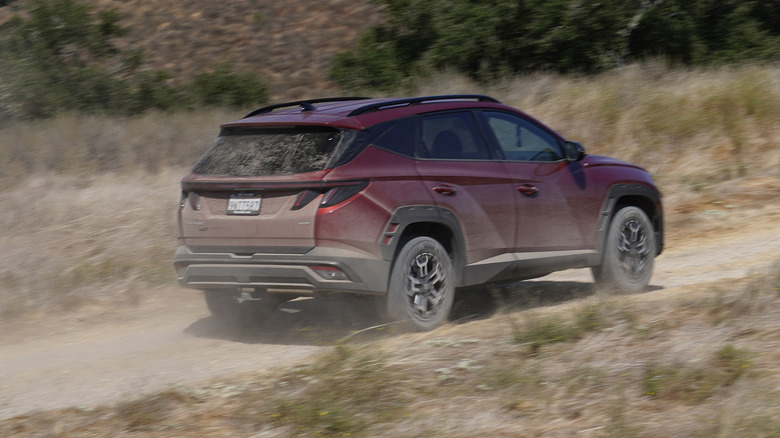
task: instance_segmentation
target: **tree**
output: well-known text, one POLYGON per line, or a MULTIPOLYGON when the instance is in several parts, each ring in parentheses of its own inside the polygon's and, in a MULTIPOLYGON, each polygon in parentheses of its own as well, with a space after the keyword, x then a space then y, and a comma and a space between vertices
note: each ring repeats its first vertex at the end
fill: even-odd
POLYGON ((265 104, 268 100, 267 87, 252 72, 234 73, 228 64, 223 64, 216 67, 213 72, 206 72, 196 75, 189 87, 195 101, 200 105, 234 107, 239 108, 265 104))
POLYGON ((504 75, 533 71, 594 73, 649 57, 664 57, 686 65, 778 59, 780 55, 780 2, 773 0, 603 0, 596 1, 566 0, 372 0, 384 7, 385 21, 362 36, 356 49, 336 55, 329 76, 348 90, 371 89, 389 90, 416 73, 442 69, 455 69, 481 81, 489 81, 504 75))
POLYGON ((84 110, 89 108, 113 111, 121 110, 128 98, 128 87, 107 69, 106 61, 122 54, 111 42, 112 38, 125 34, 127 30, 119 25, 119 15, 111 11, 103 11, 94 16, 90 7, 70 0, 42 0, 34 3, 27 19, 17 15, 0 28, 0 51, 7 63, 0 73, 0 78, 10 86, 10 95, 22 116, 31 117, 46 117, 61 109, 84 110))
POLYGON ((94 12, 91 6, 71 0, 38 0, 30 3, 31 8, 25 16, 16 15, 0 28, 0 107, 0 122, 17 117, 28 118, 49 117, 60 111, 98 112, 113 114, 135 114, 150 109, 164 110, 204 105, 243 106, 261 104, 267 102, 267 86, 253 73, 233 73, 228 65, 220 66, 212 73, 202 73, 189 83, 173 85, 170 74, 164 71, 138 70, 143 60, 143 51, 139 49, 120 50, 114 43, 115 38, 125 35, 129 30, 120 25, 120 15, 112 10, 94 12))

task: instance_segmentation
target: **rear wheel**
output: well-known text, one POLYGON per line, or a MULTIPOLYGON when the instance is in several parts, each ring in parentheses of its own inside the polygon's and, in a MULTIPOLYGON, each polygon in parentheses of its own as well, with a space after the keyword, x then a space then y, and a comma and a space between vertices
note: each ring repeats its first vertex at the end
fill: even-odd
POLYGON ((451 312, 455 293, 455 279, 453 266, 448 253, 438 241, 428 237, 417 237, 407 242, 400 251, 393 264, 387 297, 387 315, 392 319, 406 321, 409 326, 417 331, 430 330, 446 322, 451 312))
POLYGON ((656 250, 656 246, 652 224, 644 211, 637 207, 630 206, 620 209, 615 215, 607 231, 603 255, 602 264, 591 269, 596 283, 621 292, 632 293, 642 291, 647 285, 652 275, 656 250))
POLYGON ((237 289, 217 289, 213 290, 205 290, 204 294, 207 305, 212 315, 221 323, 232 326, 241 327, 259 327, 271 316, 279 303, 277 299, 265 293, 253 292, 240 293, 237 289))

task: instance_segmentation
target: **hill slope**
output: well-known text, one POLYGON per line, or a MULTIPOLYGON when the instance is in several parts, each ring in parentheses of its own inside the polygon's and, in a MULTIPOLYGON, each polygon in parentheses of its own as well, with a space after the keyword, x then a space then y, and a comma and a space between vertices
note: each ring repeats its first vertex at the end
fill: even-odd
MULTIPOLYGON (((270 0, 228 0, 217 2, 205 0, 182 0, 174 2, 161 2, 153 0, 78 0, 94 6, 96 10, 115 9, 122 15, 121 25, 129 28, 131 32, 117 43, 121 48, 144 48, 146 59, 142 68, 170 71, 177 82, 222 63, 228 63, 238 70, 254 70, 269 84, 271 99, 276 100, 302 98, 337 93, 337 87, 327 79, 327 71, 330 60, 337 52, 350 49, 362 31, 380 20, 379 9, 367 0, 299 0, 292 2, 282 2, 270 0)), ((4 21, 28 1, 20 0, 10 6, 0 7, 0 22, 4 21)))

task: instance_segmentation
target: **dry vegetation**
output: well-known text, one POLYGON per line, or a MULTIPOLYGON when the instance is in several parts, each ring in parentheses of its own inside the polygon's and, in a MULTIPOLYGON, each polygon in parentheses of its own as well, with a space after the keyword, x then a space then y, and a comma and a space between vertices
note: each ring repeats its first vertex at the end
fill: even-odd
MULTIPOLYGON (((780 435, 777 371, 780 311, 780 266, 773 273, 730 284, 699 285, 672 296, 663 292, 631 297, 592 296, 549 307, 511 301, 499 317, 422 334, 389 336, 377 345, 361 344, 358 336, 304 367, 171 390, 110 406, 29 414, 0 422, 0 435, 37 436, 430 436, 656 436, 747 437, 780 435)), ((62 308, 106 311, 134 303, 155 286, 173 283, 174 212, 179 199, 177 181, 216 134, 218 123, 240 115, 207 111, 188 114, 150 114, 128 119, 66 115, 47 121, 18 123, 0 129, 0 313, 0 318, 18 318, 62 308)), ((777 205, 780 188, 780 66, 758 66, 702 71, 677 71, 650 63, 588 79, 543 75, 516 78, 484 88, 457 75, 445 75, 417 84, 414 94, 484 92, 523 109, 586 146, 590 153, 601 153, 636 162, 652 170, 665 194, 670 244, 685 243, 682 236, 722 231, 777 205), (735 218, 703 229, 687 222, 720 212, 735 218)), ((534 296, 533 291, 515 291, 513 297, 534 296)))
MULTIPOLYGON (((33 309, 47 310, 71 303, 125 300, 138 290, 173 280, 169 262, 175 247, 173 216, 179 197, 178 180, 217 134, 219 123, 241 116, 221 111, 202 111, 191 113, 161 114, 151 113, 129 119, 66 115, 48 121, 20 122, 0 129, 0 181, 4 186, 0 202, 0 244, 5 248, 0 258, 0 314, 8 315, 33 309)), ((461 77, 448 75, 418 85, 417 93, 485 92, 524 109, 571 138, 582 141, 590 152, 616 156, 643 165, 654 174, 666 196, 667 227, 672 238, 683 223, 697 215, 740 214, 777 205, 766 201, 780 198, 780 67, 750 67, 704 71, 673 71, 654 65, 641 65, 586 80, 555 76, 519 77, 484 89, 461 77)), ((724 221, 704 229, 685 229, 686 234, 708 232, 740 223, 724 221)))
POLYGON ((780 322, 780 265, 769 274, 730 284, 690 288, 682 294, 661 293, 630 297, 596 295, 551 307, 515 308, 507 301, 501 314, 490 319, 445 327, 432 333, 386 335, 381 343, 344 342, 307 364, 291 369, 249 374, 195 386, 177 387, 109 406, 41 412, 0 421, 0 433, 6 436, 265 436, 403 436, 448 437, 491 436, 678 437, 768 437, 780 435, 780 396, 777 369, 780 322))
POLYGON ((179 198, 178 180, 216 135, 218 122, 236 116, 214 111, 191 114, 162 115, 150 114, 126 120, 89 116, 63 116, 47 122, 21 123, 4 128, 0 133, 3 190, 0 199, 0 243, 3 247, 0 266, 0 317, 65 308, 126 305, 138 300, 137 291, 175 281, 171 266, 171 254, 175 247, 174 214, 179 198))
MULTIPOLYGON (((225 0, 221 1, 185 0, 166 2, 151 0, 116 1, 108 0, 82 0, 98 9, 112 8, 122 13, 121 25, 130 28, 130 34, 117 42, 121 48, 143 48, 147 58, 142 68, 170 71, 176 81, 192 78, 195 74, 212 69, 221 63, 228 63, 237 71, 252 70, 268 83, 271 98, 289 100, 310 97, 311 90, 336 93, 336 86, 326 78, 329 62, 336 53, 352 47, 361 32, 380 20, 379 8, 366 0, 298 0, 291 2, 268 0, 225 0)), ((0 24, 12 13, 13 6, 0 7, 0 24)), ((18 5, 29 0, 17 0, 18 5)))

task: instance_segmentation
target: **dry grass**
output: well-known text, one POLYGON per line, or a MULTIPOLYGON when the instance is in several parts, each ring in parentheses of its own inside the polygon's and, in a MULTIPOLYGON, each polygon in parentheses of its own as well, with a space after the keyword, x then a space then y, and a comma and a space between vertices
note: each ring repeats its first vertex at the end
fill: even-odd
MULTIPOLYGON (((72 308, 99 300, 132 299, 133 291, 172 280, 169 262, 174 249, 173 213, 178 199, 178 179, 215 137, 219 123, 237 118, 240 114, 213 110, 174 114, 151 113, 123 120, 98 116, 64 115, 48 121, 19 122, 0 129, 0 181, 4 186, 0 203, 0 243, 6 248, 0 256, 0 313, 7 315, 68 304, 72 308)), ((780 124, 780 75, 777 66, 732 68, 707 71, 674 71, 654 64, 630 67, 593 78, 571 78, 549 75, 519 77, 483 89, 460 76, 443 74, 435 81, 418 83, 414 94, 474 92, 490 93, 535 115, 571 138, 582 140, 588 150, 638 162, 654 173, 665 195, 668 234, 714 232, 744 224, 746 212, 773 205, 768 200, 780 198, 780 124), (685 227, 691 218, 708 222, 707 228, 685 227)))
MULTIPOLYGON (((72 409, 32 413, 0 422, 1 436, 269 436, 389 436, 768 437, 780 435, 778 367, 780 338, 780 267, 770 274, 730 284, 713 284, 629 297, 584 296, 564 304, 514 301, 505 312, 492 319, 445 327, 432 333, 398 335, 378 346, 344 344, 302 368, 165 391, 93 409, 72 409)), ((178 180, 211 141, 219 123, 241 115, 211 110, 187 114, 148 114, 126 120, 67 114, 48 121, 18 123, 0 128, 0 318, 7 319, 41 312, 96 309, 109 311, 135 303, 149 288, 173 282, 174 212, 179 199, 178 180)), ((780 187, 780 66, 746 66, 703 71, 675 70, 649 62, 589 79, 542 74, 513 78, 486 87, 448 73, 417 82, 409 94, 486 93, 527 111, 568 137, 582 142, 590 152, 614 156, 643 165, 654 174, 665 195, 670 236, 735 228, 751 218, 742 212, 778 202, 780 187), (734 219, 707 223, 705 231, 685 222, 722 214, 734 219)), ((240 0, 219 3, 91 0, 94 5, 119 8, 132 32, 120 45, 145 48, 148 58, 144 67, 170 70, 179 81, 224 61, 240 69, 255 69, 270 85, 271 97, 276 101, 340 94, 324 76, 332 55, 353 45, 357 34, 380 18, 375 7, 363 0, 287 2, 240 0)))
MULTIPOLYGON (((375 349, 360 344, 343 346, 306 367, 268 375, 252 375, 198 387, 179 388, 91 410, 72 409, 30 414, 0 422, 0 436, 247 436, 553 436, 611 437, 690 436, 768 437, 780 434, 778 372, 780 270, 771 274, 731 284, 714 284, 629 297, 613 297, 566 291, 580 299, 548 304, 531 290, 508 304, 506 312, 492 319, 445 327, 432 333, 395 336, 375 349)), ((0 129, 0 246, 0 312, 4 318, 57 309, 113 309, 134 303, 148 288, 173 282, 174 212, 179 199, 178 180, 216 134, 218 123, 239 116, 218 111, 187 114, 151 114, 129 119, 68 115, 44 122, 14 124, 0 129)), ((709 211, 744 211, 774 203, 780 194, 778 170, 780 101, 777 67, 751 67, 703 72, 667 71, 656 66, 636 66, 589 80, 545 76, 518 78, 482 90, 460 77, 440 77, 436 85, 420 84, 417 93, 488 92, 539 117, 566 135, 583 141, 589 150, 639 162, 656 173, 665 193, 671 234, 699 230, 684 223, 709 211), (680 122, 654 120, 678 114, 681 105, 687 109, 680 122), (738 116, 724 127, 724 112, 738 116), (712 106, 728 96, 728 105, 712 106)), ((734 221, 720 221, 734 227, 751 218, 734 213, 734 221)))
POLYGON ((33 311, 48 312, 61 307, 71 310, 83 307, 134 303, 139 291, 175 281, 171 261, 175 245, 174 215, 179 199, 178 181, 218 133, 219 123, 239 116, 217 110, 194 113, 166 114, 151 113, 129 119, 114 119, 97 116, 64 115, 49 121, 21 122, 0 129, 0 182, 4 186, 0 198, 0 244, 4 248, 0 256, 0 316, 20 315, 33 311))
POLYGON ((117 175, 58 176, 29 178, 13 189, 3 192, 0 219, 3 229, 0 242, 4 249, 0 259, 0 316, 7 317, 32 311, 51 312, 57 309, 73 310, 86 306, 112 306, 133 304, 140 290, 174 281, 170 259, 175 244, 173 214, 178 202, 177 181, 181 173, 168 171, 160 174, 132 173, 117 175))
POLYGON ((708 70, 674 70, 657 63, 630 66, 594 77, 567 77, 543 74, 511 78, 489 86, 480 86, 459 75, 445 73, 440 77, 419 81, 412 94, 485 93, 523 110, 544 122, 568 138, 583 143, 589 153, 611 156, 641 165, 650 171, 664 194, 667 229, 672 240, 681 229, 686 235, 730 231, 750 220, 746 211, 777 207, 780 196, 780 65, 727 67, 708 70), (707 226, 699 229, 685 226, 692 220, 704 222, 707 226))
POLYGON ((411 436, 444 437, 499 436, 670 437, 771 437, 780 433, 777 345, 780 339, 780 263, 771 272, 729 284, 721 284, 715 296, 705 284, 680 295, 657 293, 631 297, 598 295, 556 306, 503 313, 491 319, 445 327, 432 333, 398 335, 378 345, 342 344, 299 368, 262 374, 252 374, 206 385, 173 389, 89 411, 72 409, 29 414, 0 422, 0 433, 6 436, 122 436, 140 433, 145 436, 411 436), (583 322, 599 320, 579 335, 529 350, 527 343, 517 342, 542 320, 555 321, 566 327, 583 326, 583 322))
POLYGON ((490 86, 479 86, 456 74, 418 83, 416 93, 421 94, 438 94, 450 92, 484 92, 521 109, 538 118, 568 138, 582 142, 590 152, 617 157, 644 166, 663 184, 682 185, 691 190, 704 191, 713 184, 750 175, 780 177, 780 124, 780 65, 725 67, 715 70, 674 70, 657 63, 633 65, 594 77, 578 78, 544 74, 512 78, 490 86))
POLYGON ((150 112, 143 115, 129 118, 111 118, 102 116, 68 114, 44 121, 20 121, 0 129, 0 179, 5 187, 13 186, 31 176, 64 174, 78 176, 109 173, 158 172, 171 168, 189 168, 200 155, 210 144, 218 133, 220 123, 242 117, 241 113, 211 109, 194 112, 183 112, 174 114, 150 112))

